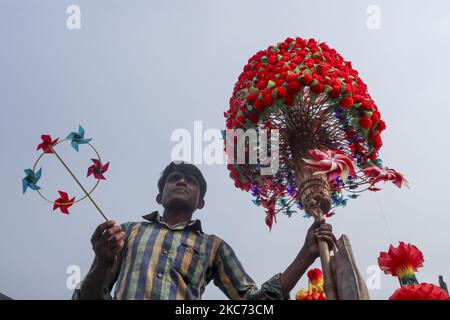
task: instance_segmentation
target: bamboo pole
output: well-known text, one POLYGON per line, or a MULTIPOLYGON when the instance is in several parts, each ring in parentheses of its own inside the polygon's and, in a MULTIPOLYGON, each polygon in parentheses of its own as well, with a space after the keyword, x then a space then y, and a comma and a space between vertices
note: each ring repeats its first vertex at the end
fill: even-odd
MULTIPOLYGON (((300 190, 299 195, 304 206, 306 212, 312 215, 316 221, 323 219, 323 213, 330 211, 330 198, 329 185, 326 176, 322 174, 318 175, 312 175, 315 171, 314 169, 304 168, 305 163, 301 158, 296 160, 296 166, 295 170, 296 176, 296 183, 300 190)), ((324 280, 324 289, 328 300, 337 300, 338 298, 336 289, 334 284, 330 261, 330 256, 328 244, 326 241, 320 240, 318 243, 321 263, 324 280)))

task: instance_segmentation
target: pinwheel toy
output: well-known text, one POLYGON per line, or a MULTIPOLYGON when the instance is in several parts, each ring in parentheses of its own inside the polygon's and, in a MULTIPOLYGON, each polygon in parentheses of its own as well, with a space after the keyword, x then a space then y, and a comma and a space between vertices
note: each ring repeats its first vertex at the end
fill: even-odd
POLYGON ((85 139, 84 136, 85 131, 84 130, 80 125, 79 128, 78 133, 74 132, 72 132, 65 138, 67 139, 71 139, 71 145, 78 153, 79 149, 79 144, 85 144, 89 143, 92 139, 85 139))
MULTIPOLYGON (((306 216, 312 216, 316 219, 333 215, 336 207, 345 206, 348 200, 356 198, 363 190, 378 191, 380 181, 392 181, 397 187, 407 186, 407 182, 401 174, 394 170, 383 166, 378 154, 382 144, 381 134, 386 127, 376 104, 367 91, 367 87, 349 61, 344 60, 338 52, 324 43, 320 43, 313 39, 287 38, 286 40, 258 52, 249 59, 238 79, 229 102, 229 109, 225 112, 226 128, 223 133, 225 140, 225 149, 228 156, 233 155, 239 142, 233 132, 254 130, 258 136, 278 143, 243 143, 244 161, 229 161, 227 167, 236 187, 252 193, 254 204, 264 206, 266 213, 265 222, 270 229, 280 211, 290 216, 297 208, 306 212, 306 216), (267 167, 267 158, 273 162, 276 157, 279 165, 271 174, 262 174, 262 169, 267 167), (256 161, 249 161, 256 155, 256 161)), ((337 297, 331 286, 332 280, 329 265, 329 252, 326 242, 320 242, 321 259, 327 297, 331 300, 337 297)))
POLYGON ((27 188, 34 190, 42 189, 36 184, 40 178, 42 173, 42 168, 40 168, 36 173, 31 169, 25 169, 24 172, 25 170, 26 177, 24 177, 22 181, 23 189, 23 193, 25 193, 27 188))
POLYGON ((84 137, 85 132, 83 128, 79 126, 78 132, 71 132, 65 139, 61 140, 58 138, 53 140, 50 135, 45 134, 41 135, 42 142, 38 145, 37 150, 42 150, 42 154, 37 159, 32 169, 24 169, 26 176, 22 179, 23 193, 25 193, 27 188, 38 192, 41 197, 48 202, 53 204, 53 210, 59 209, 63 214, 69 214, 68 208, 74 204, 87 198, 92 202, 95 207, 105 220, 108 220, 104 213, 93 199, 91 195, 96 188, 100 180, 106 180, 104 173, 108 170, 109 162, 105 165, 102 165, 100 155, 90 142, 93 139, 84 137), (72 177, 84 193, 84 196, 75 201, 76 196, 70 197, 65 191, 58 191, 60 197, 53 201, 49 199, 41 192, 42 188, 36 184, 41 179, 42 173, 42 168, 36 171, 37 165, 44 155, 54 155, 72 177), (56 150, 56 147, 65 142, 70 142, 73 149, 79 152, 79 144, 87 144, 95 153, 98 159, 91 159, 95 164, 88 168, 88 177, 92 174, 96 180, 95 184, 89 192, 81 183, 56 150))

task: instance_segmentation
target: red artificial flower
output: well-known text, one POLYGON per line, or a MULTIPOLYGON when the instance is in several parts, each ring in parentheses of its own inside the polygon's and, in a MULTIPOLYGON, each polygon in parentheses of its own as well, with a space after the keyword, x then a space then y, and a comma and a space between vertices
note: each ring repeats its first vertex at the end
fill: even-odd
POLYGON ((405 285, 395 291, 393 295, 388 300, 450 300, 449 294, 443 289, 439 287, 432 284, 424 283, 420 283, 422 284, 405 285))
POLYGON ((253 112, 248 115, 248 119, 254 124, 256 124, 258 122, 259 118, 259 114, 255 112, 253 112))
POLYGON ((291 73, 287 75, 286 80, 288 82, 292 82, 297 80, 298 76, 299 75, 295 73, 291 73))
POLYGON ((287 84, 287 92, 290 94, 296 94, 300 91, 301 87, 300 83, 296 82, 297 81, 292 81, 287 84))
POLYGON ((367 129, 371 127, 372 126, 372 122, 370 118, 366 116, 362 116, 364 117, 361 117, 359 121, 359 125, 363 128, 367 129))
POLYGON ((61 197, 54 201, 53 211, 54 209, 55 211, 58 207, 63 214, 69 214, 68 209, 68 208, 72 206, 75 200, 75 197, 69 200, 69 198, 66 192, 60 191, 58 191, 61 197))
POLYGON ((319 268, 315 268, 308 271, 307 276, 310 282, 314 285, 321 284, 323 285, 323 276, 322 272, 319 268))
POLYGON ((341 107, 345 108, 346 109, 347 109, 353 106, 353 98, 350 96, 340 99, 339 103, 341 107))
POLYGON ((294 99, 293 95, 287 95, 285 99, 284 103, 289 106, 293 104, 294 100, 294 99))
POLYGON ((52 149, 56 144, 59 139, 59 138, 56 139, 52 141, 51 136, 49 135, 43 135, 45 134, 41 135, 42 143, 38 145, 37 150, 42 149, 44 153, 49 153, 47 154, 53 153, 52 149))
POLYGON ((378 130, 381 131, 385 130, 386 129, 386 125, 384 121, 383 120, 379 120, 378 126, 378 130))
POLYGON ((90 166, 88 169, 87 177, 88 175, 89 177, 92 173, 96 179, 101 180, 105 180, 106 178, 102 175, 108 170, 109 164, 109 162, 103 166, 99 159, 91 159, 94 163, 94 165, 90 166))
POLYGON ((312 76, 308 74, 304 74, 304 75, 301 79, 301 83, 305 86, 309 86, 313 81, 313 80, 312 76))
POLYGON ((384 271, 385 274, 392 274, 393 276, 397 276, 401 278, 406 275, 413 275, 415 271, 419 268, 423 266, 424 259, 421 251, 415 246, 411 244, 405 244, 404 242, 400 242, 398 247, 393 248, 393 245, 390 245, 388 252, 381 252, 378 258, 378 262, 380 269, 384 271))
POLYGON ((258 97, 258 94, 256 93, 252 93, 248 95, 246 100, 250 103, 256 101, 258 97))
POLYGON ((282 87, 278 87, 277 90, 277 98, 282 98, 286 97, 287 93, 287 92, 286 88, 282 87))
POLYGON ((268 94, 265 94, 263 98, 263 102, 265 107, 269 107, 273 102, 273 98, 271 93, 266 93, 268 94))
POLYGON ((342 88, 338 85, 334 85, 329 93, 329 96, 334 99, 335 98, 336 98, 340 95, 341 89, 342 88))
POLYGON ((264 110, 264 104, 263 100, 256 100, 254 104, 254 106, 257 111, 261 111, 264 110))
POLYGON ((322 83, 318 83, 315 85, 310 87, 311 91, 316 94, 320 94, 324 92, 324 85, 322 83))

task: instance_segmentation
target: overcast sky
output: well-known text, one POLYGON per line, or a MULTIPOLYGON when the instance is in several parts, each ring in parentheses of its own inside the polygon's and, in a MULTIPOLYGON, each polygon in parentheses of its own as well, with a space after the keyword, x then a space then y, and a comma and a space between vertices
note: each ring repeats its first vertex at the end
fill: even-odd
MULTIPOLYGON (((23 169, 32 167, 39 154, 35 149, 43 132, 62 138, 81 124, 104 160, 111 162, 106 181, 100 183, 93 196, 107 216, 119 222, 140 221, 140 216, 160 208, 155 201, 158 175, 168 163, 174 143, 170 138, 174 129, 185 128, 193 133, 194 121, 202 121, 203 129, 224 127, 223 115, 236 80, 246 62, 255 52, 290 36, 313 37, 332 46, 359 71, 387 124, 381 156, 385 164, 405 174, 412 189, 400 189, 388 184, 378 193, 367 193, 340 209, 330 220, 337 236, 344 233, 350 237, 358 265, 365 278, 370 276, 365 270, 376 264, 379 253, 400 240, 418 245, 425 257, 425 265, 417 275, 419 281, 436 283, 440 273, 450 282, 450 248, 448 196, 449 160, 448 122, 450 111, 448 104, 450 57, 450 5, 448 1, 261 1, 197 1, 115 1, 111 0, 37 1, 0 0, 0 138, 1 145, 0 224, 3 236, 0 245, 0 292, 17 299, 68 299, 72 293, 67 284, 69 266, 79 266, 83 278, 94 258, 89 239, 102 218, 87 199, 70 208, 69 217, 52 210, 52 206, 30 190, 22 194, 23 169), (81 8, 81 30, 68 30, 66 9, 73 3, 81 8), (373 13, 366 13, 371 4, 380 12, 379 29, 373 29, 373 13)), ((208 184, 205 208, 196 212, 206 233, 218 235, 231 244, 247 271, 259 285, 288 266, 303 244, 306 228, 312 223, 299 213, 290 218, 281 215, 270 233, 264 223, 264 210, 251 204, 251 195, 234 188, 224 165, 200 165, 208 184)), ((54 157, 45 157, 38 165, 43 167, 42 192, 54 200, 59 189, 81 197, 80 191, 54 157)), ((93 153, 87 146, 77 154, 67 145, 61 145, 61 154, 78 176, 83 177, 93 153)), ((373 299, 387 299, 398 286, 397 279, 380 273, 380 287, 369 290, 373 299)), ((226 297, 211 283, 202 298, 217 299, 226 297)), ((290 295, 308 284, 304 277, 290 295)), ((93 180, 81 178, 82 182, 91 187, 93 180)))

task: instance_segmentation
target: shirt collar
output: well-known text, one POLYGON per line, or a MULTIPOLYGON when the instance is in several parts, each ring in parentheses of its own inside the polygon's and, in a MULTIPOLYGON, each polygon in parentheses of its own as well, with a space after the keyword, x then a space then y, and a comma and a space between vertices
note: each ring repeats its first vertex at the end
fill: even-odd
MULTIPOLYGON (((177 227, 184 226, 182 227, 188 226, 194 230, 203 233, 203 231, 201 226, 201 222, 198 218, 187 223, 180 223, 175 225, 171 227, 168 228, 173 229, 177 229, 177 227)), ((155 222, 161 224, 163 224, 167 226, 167 224, 162 221, 158 211, 156 210, 149 214, 142 216, 142 218, 150 222, 150 223, 155 222)))

